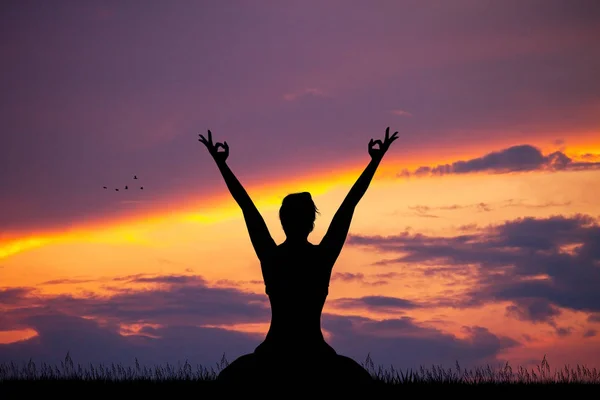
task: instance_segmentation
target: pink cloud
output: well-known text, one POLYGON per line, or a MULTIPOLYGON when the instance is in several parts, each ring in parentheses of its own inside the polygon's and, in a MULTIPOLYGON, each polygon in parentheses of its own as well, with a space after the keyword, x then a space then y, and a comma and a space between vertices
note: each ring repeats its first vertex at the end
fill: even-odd
POLYGON ((392 110, 391 113, 392 115, 408 117, 412 116, 412 114, 404 110, 398 109, 394 110, 392 110))

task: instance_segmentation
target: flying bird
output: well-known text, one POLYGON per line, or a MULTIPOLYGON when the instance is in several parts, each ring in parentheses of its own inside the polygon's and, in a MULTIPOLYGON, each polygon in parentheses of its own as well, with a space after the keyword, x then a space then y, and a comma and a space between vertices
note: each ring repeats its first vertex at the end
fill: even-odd
MULTIPOLYGON (((125 190, 128 190, 130 186, 126 185, 124 187, 125 190)), ((138 178, 136 174, 135 176, 134 174, 133 179, 138 180, 138 178)), ((108 188, 107 186, 103 186, 103 189, 107 189, 108 188)), ((116 188, 113 190, 118 191, 119 191, 119 188, 116 188)), ((142 186, 139 188, 142 190, 145 188, 142 186)))

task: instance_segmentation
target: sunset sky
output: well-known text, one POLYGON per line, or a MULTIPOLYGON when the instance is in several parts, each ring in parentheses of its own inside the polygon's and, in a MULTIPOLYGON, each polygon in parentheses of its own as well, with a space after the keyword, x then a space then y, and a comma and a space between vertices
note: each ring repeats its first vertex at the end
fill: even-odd
POLYGON ((224 354, 229 361, 254 350, 268 329, 270 310, 257 260, 241 214, 198 135, 210 129, 215 140, 229 142, 229 165, 250 194, 278 243, 285 239, 277 216, 281 201, 289 192, 310 191, 320 212, 309 240, 318 244, 342 200, 369 160, 368 140, 383 138, 387 126, 399 133, 356 211, 345 246, 335 267, 322 319, 323 334, 337 352, 363 362, 368 353, 376 364, 401 368, 441 365, 532 365, 546 355, 551 367, 581 364, 600 368, 600 5, 597 1, 519 0, 434 0, 76 1, 11 1, 0 5, 0 361, 61 361, 68 351, 75 362, 159 364, 189 360, 192 364, 215 365, 224 354))

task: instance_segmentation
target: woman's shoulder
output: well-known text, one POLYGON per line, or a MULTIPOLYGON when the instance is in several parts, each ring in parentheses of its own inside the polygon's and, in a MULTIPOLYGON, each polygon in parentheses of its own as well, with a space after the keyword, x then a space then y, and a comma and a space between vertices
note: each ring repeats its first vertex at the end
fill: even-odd
POLYGON ((269 258, 274 259, 290 258, 294 259, 301 258, 313 257, 317 256, 320 251, 319 245, 313 244, 309 242, 300 246, 292 246, 286 243, 282 243, 276 246, 270 254, 269 258))

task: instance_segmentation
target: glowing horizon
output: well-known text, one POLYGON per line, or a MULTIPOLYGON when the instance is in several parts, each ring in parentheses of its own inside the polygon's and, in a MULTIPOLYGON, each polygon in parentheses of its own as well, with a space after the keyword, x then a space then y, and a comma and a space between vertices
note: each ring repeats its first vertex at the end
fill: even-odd
MULTIPOLYGON (((103 222, 81 224, 66 230, 40 232, 26 237, 0 240, 0 260, 18 252, 55 242, 68 241, 70 237, 87 237, 93 240, 95 236, 106 237, 101 234, 96 234, 92 231, 113 229, 115 225, 129 227, 118 229, 123 231, 123 237, 131 239, 133 235, 125 233, 129 229, 133 230, 139 225, 160 223, 172 219, 180 219, 208 224, 240 216, 239 208, 231 198, 223 183, 210 198, 183 201, 187 204, 194 203, 194 205, 180 208, 174 213, 165 213, 159 206, 151 215, 145 210, 140 213, 109 220, 101 216, 96 219, 103 222), (208 211, 211 215, 207 216, 197 209, 208 211), (228 206, 219 206, 225 202, 228 206)), ((348 191, 366 164, 363 160, 362 165, 356 161, 350 167, 339 168, 337 172, 322 173, 327 167, 321 167, 319 172, 297 178, 294 182, 290 183, 281 178, 270 183, 252 186, 246 188, 260 210, 279 206, 284 195, 296 191, 307 191, 316 196, 327 192, 340 185, 347 185, 348 191)), ((413 169, 426 164, 436 165, 452 163, 456 158, 444 158, 431 162, 415 160, 409 163, 392 164, 392 160, 401 158, 390 153, 391 160, 386 159, 380 167, 374 180, 375 185, 383 179, 398 180, 397 174, 402 168, 413 169)), ((582 141, 576 146, 570 146, 564 153, 576 160, 586 160, 582 155, 595 155, 600 158, 600 146, 598 142, 585 137, 586 141, 582 141)), ((460 159, 480 157, 487 152, 471 152, 461 154, 460 159)), ((548 146, 540 147, 546 153, 555 150, 548 146)), ((499 150, 490 148, 489 152, 499 150)))

